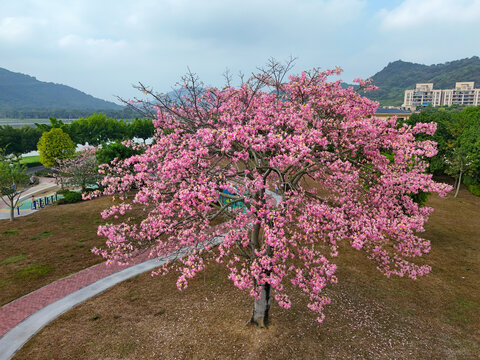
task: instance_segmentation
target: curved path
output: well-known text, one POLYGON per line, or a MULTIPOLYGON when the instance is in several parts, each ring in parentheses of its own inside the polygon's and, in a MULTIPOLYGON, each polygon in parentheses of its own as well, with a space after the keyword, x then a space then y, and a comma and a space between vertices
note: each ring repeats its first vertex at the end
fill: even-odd
MULTIPOLYGON (((186 249, 174 255, 148 260, 148 254, 145 253, 135 258, 129 266, 110 265, 108 267, 105 263, 97 264, 65 278, 61 279, 9 303, 0 308, 0 360, 9 360, 34 335, 50 322, 68 310, 94 296, 121 282, 162 265, 169 259, 182 257, 186 251, 186 249)), ((280 196, 268 191, 277 203, 281 202, 280 196)), ((213 238, 213 244, 218 244, 222 241, 222 237, 213 238)))
MULTIPOLYGON (((0 360, 8 360, 33 336, 46 325, 66 311, 94 296, 121 282, 162 265, 169 259, 180 258, 186 253, 186 249, 174 255, 148 260, 148 255, 145 253, 136 258, 129 267, 115 265, 107 266, 105 262, 83 270, 66 278, 61 279, 22 297, 0 308, 0 336, 4 335, 0 338, 0 360)), ((221 236, 213 239, 214 244, 221 243, 221 236)))

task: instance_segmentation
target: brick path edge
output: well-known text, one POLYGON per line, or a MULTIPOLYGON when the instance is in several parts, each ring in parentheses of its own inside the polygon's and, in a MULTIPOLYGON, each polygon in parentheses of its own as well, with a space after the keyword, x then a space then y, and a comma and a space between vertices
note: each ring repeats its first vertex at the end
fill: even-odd
MULTIPOLYGON (((8 331, 0 339, 0 360, 10 360, 20 348, 32 337, 45 326, 53 320, 68 310, 94 296, 108 289, 121 282, 162 265, 169 259, 177 259, 184 256, 188 249, 184 249, 174 255, 171 255, 142 262, 111 274, 77 290, 47 305, 26 318, 8 331)), ((105 267, 105 262, 91 267, 69 277, 58 281, 69 280, 76 275, 83 272, 102 265, 105 267)), ((19 299, 20 300, 49 287, 47 286, 19 299)), ((217 244, 222 241, 222 237, 218 237, 212 240, 217 244)), ((16 302, 15 301, 3 307, 16 302)))

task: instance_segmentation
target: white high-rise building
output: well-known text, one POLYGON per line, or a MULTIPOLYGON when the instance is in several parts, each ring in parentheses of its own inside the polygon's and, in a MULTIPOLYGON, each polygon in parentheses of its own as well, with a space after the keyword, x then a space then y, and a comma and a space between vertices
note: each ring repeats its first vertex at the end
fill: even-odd
POLYGON ((455 88, 456 89, 433 89, 433 83, 421 83, 417 84, 415 89, 405 91, 404 102, 403 107, 408 109, 413 110, 418 106, 446 106, 455 105, 476 106, 480 105, 480 89, 474 89, 474 82, 457 82, 455 88))

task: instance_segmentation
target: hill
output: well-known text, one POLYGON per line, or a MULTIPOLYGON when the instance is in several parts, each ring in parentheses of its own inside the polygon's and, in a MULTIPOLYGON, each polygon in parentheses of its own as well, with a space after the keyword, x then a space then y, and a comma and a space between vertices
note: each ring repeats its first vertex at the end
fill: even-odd
POLYGON ((388 64, 384 69, 372 76, 374 84, 379 87, 379 91, 368 93, 365 95, 373 100, 379 101, 382 106, 393 105, 398 106, 402 104, 405 90, 414 88, 416 83, 434 83, 434 89, 441 89, 454 88, 456 82, 469 81, 475 81, 476 87, 480 87, 480 58, 474 55, 473 57, 429 66, 421 64, 407 62, 399 60, 388 64))
POLYGON ((19 73, 12 72, 0 67, 0 116, 2 112, 33 110, 87 110, 91 111, 110 110, 121 110, 123 107, 114 103, 99 99, 68 86, 49 82, 42 82, 31 76, 19 73))

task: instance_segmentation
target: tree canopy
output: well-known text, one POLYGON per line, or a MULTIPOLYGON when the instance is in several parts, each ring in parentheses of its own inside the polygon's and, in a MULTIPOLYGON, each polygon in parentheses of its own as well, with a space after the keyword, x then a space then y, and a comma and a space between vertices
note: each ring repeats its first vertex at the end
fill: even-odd
MULTIPOLYGON (((346 242, 366 255, 382 274, 417 278, 430 272, 429 265, 415 263, 414 259, 430 251, 430 242, 418 236, 433 209, 419 206, 410 196, 422 192, 435 192, 444 196, 451 187, 435 182, 426 171, 428 165, 424 158, 437 154, 432 140, 415 140, 415 135, 421 133, 433 134, 435 126, 431 124, 399 125, 395 119, 383 120, 374 116, 377 104, 361 96, 351 88, 343 89, 340 82, 327 82, 328 75, 341 73, 339 69, 323 72, 313 70, 285 79, 292 63, 282 64, 272 61, 238 88, 228 85, 224 89, 206 88, 193 73, 183 79, 182 92, 176 100, 156 93, 141 84, 140 89, 153 97, 152 102, 138 102, 134 105, 155 116, 154 125, 162 129, 173 129, 170 133, 156 132, 153 144, 143 153, 103 168, 105 195, 116 195, 122 201, 102 212, 108 223, 99 227, 99 233, 107 238, 106 249, 94 250, 110 261, 127 262, 140 251, 148 250, 151 256, 185 254, 178 262, 170 262, 154 274, 164 274, 172 266, 179 271, 177 285, 180 290, 213 259, 226 265, 233 284, 253 296, 252 324, 266 325, 272 298, 282 307, 290 308, 291 301, 284 285, 287 280, 299 288, 309 299, 308 308, 316 313, 322 322, 324 306, 331 302, 324 294, 325 286, 337 282, 335 258, 340 255, 340 243, 346 242), (281 200, 274 201, 272 190, 278 191, 281 200), (213 250, 220 235, 218 250, 213 250)), ((369 88, 369 84, 358 80, 361 86, 369 88)))
POLYGON ((411 116, 407 123, 411 125, 421 122, 431 122, 437 124, 437 131, 433 136, 425 135, 421 135, 423 139, 431 139, 438 143, 438 154, 430 159, 430 171, 436 174, 446 174, 454 177, 456 181, 456 188, 455 197, 458 193, 458 190, 463 181, 471 191, 480 195, 480 106, 478 107, 452 108, 443 109, 441 108, 430 108, 411 116))
POLYGON ((0 149, 0 193, 2 201, 10 208, 10 221, 14 221, 14 210, 18 203, 22 194, 27 190, 29 183, 29 177, 26 173, 26 169, 20 164, 17 158, 5 155, 2 149, 0 149))
POLYGON ((56 165, 58 161, 64 160, 73 156, 76 148, 75 143, 71 139, 69 135, 65 133, 59 128, 52 128, 50 131, 43 133, 37 145, 40 156, 40 162, 46 167, 50 168, 56 165))
POLYGON ((81 187, 81 191, 86 191, 88 186, 95 186, 100 180, 100 176, 98 173, 98 163, 95 155, 97 150, 95 147, 87 147, 72 156, 72 157, 57 161, 54 171, 54 175, 63 186, 81 187))

